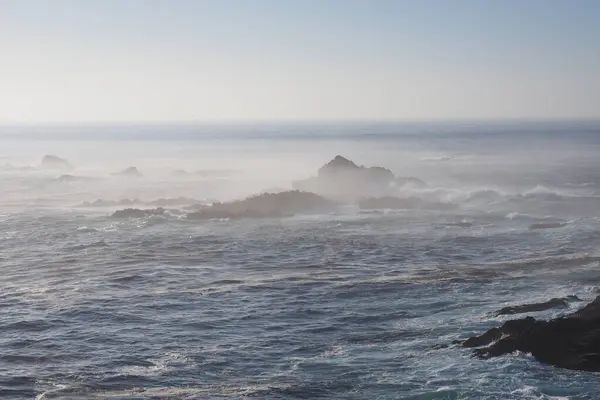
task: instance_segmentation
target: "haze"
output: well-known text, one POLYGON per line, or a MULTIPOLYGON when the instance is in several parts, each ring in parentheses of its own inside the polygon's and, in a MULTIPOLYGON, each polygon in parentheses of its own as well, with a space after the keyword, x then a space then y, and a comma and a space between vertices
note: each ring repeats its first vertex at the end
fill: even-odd
POLYGON ((600 3, 593 1, 459 1, 447 2, 425 1, 174 1, 153 0, 58 1, 2 0, 0 4, 0 123, 87 122, 127 122, 233 120, 463 119, 516 118, 600 118, 600 23, 600 3))

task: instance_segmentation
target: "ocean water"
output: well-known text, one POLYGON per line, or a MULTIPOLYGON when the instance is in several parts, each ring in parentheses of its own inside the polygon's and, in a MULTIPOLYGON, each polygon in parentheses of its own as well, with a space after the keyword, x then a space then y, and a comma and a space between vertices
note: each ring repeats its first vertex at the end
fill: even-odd
POLYGON ((0 127, 0 349, 0 399, 596 399, 600 390, 600 374, 557 369, 540 363, 524 353, 484 361, 471 357, 471 350, 446 344, 480 333, 510 318, 493 316, 502 307, 572 295, 582 298, 568 308, 529 314, 545 319, 580 307, 600 293, 600 122, 503 123, 206 125, 192 126, 0 127), (237 199, 272 188, 289 189, 291 181, 314 175, 319 167, 339 153, 359 164, 388 166, 397 176, 415 176, 429 183, 426 188, 400 188, 398 195, 455 203, 453 211, 406 210, 366 215, 350 204, 337 213, 262 220, 188 222, 182 214, 126 220, 111 219, 111 212, 124 206, 82 206, 83 201, 137 199, 139 203, 179 197, 204 201, 237 199), (66 158, 75 168, 68 172, 50 171, 39 166, 45 153, 66 158), (564 227, 530 231, 531 223, 562 220, 564 227), (111 175, 132 165, 145 176, 136 179, 111 175), (64 172, 77 177, 69 180, 57 180, 64 172))

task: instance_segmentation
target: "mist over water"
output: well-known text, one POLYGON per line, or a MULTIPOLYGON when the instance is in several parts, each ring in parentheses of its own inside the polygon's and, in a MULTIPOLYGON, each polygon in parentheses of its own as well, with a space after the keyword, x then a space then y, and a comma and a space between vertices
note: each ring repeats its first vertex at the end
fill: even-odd
MULTIPOLYGON (((560 370, 542 365, 524 353, 482 362, 462 348, 438 346, 479 333, 508 319, 493 313, 506 306, 575 294, 585 302, 597 295, 600 228, 600 123, 547 123, 299 124, 186 126, 0 127, 0 282, 0 397, 9 399, 303 398, 392 399, 592 399, 600 389, 596 374, 560 370), (242 199, 263 192, 290 190, 294 181, 316 176, 318 169, 339 154, 359 165, 388 167, 397 177, 415 177, 428 184, 393 187, 394 197, 453 205, 442 209, 397 209, 365 214, 355 203, 340 204, 335 212, 302 214, 284 218, 192 221, 186 218, 186 206, 242 199), (167 214, 127 219, 111 218, 113 211, 129 207, 151 209, 164 204, 167 214), (66 159, 70 166, 42 165, 45 154, 66 159), (134 166, 141 176, 120 173, 134 166)), ((566 312, 560 308, 531 315, 547 317, 566 312)))

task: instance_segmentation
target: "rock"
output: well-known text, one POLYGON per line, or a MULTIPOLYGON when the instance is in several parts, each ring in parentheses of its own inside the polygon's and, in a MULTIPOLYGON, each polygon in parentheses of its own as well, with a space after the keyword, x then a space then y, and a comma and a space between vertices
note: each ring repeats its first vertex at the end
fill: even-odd
POLYGON ((68 174, 64 174, 62 175, 61 175, 57 178, 56 179, 57 182, 64 183, 74 182, 80 179, 76 176, 68 174))
POLYGON ((532 312, 544 311, 549 309, 561 307, 568 307, 570 301, 581 301, 577 296, 568 296, 561 298, 553 298, 545 302, 537 303, 526 304, 515 306, 511 306, 505 307, 498 311, 495 315, 508 315, 532 312))
POLYGON ((293 188, 299 190, 310 192, 336 200, 353 202, 361 198, 372 196, 382 196, 391 194, 400 186, 411 183, 418 184, 425 183, 415 178, 396 178, 390 170, 379 166, 367 167, 359 166, 350 160, 338 155, 318 170, 317 176, 304 180, 293 182, 293 188))
POLYGON ((72 167, 67 160, 58 157, 53 155, 45 155, 42 160, 41 165, 43 168, 52 169, 58 169, 67 170, 72 169, 72 167))
POLYGON ((178 170, 174 170, 171 174, 173 177, 182 178, 187 178, 191 175, 187 171, 179 169, 178 170))
POLYGON ((139 209, 129 208, 115 211, 112 215, 113 218, 142 218, 152 216, 162 216, 166 214, 166 210, 160 207, 155 209, 139 209))
POLYGON ((422 188, 427 187, 426 183, 420 179, 413 177, 397 177, 399 178, 395 178, 394 183, 396 187, 411 186, 417 188, 422 188))
POLYGON ((288 216, 292 216, 299 213, 322 212, 330 211, 335 207, 334 203, 322 197, 312 193, 297 191, 288 191, 277 193, 266 193, 250 197, 243 200, 224 203, 214 203, 210 206, 204 207, 195 212, 188 214, 188 219, 197 219, 201 220, 212 219, 266 218, 278 218, 288 216))
POLYGON ((112 175, 129 177, 134 177, 138 178, 143 176, 136 167, 130 167, 120 172, 116 173, 112 175))
POLYGON ((517 351, 531 354, 540 362, 558 367, 577 370, 592 371, 600 371, 600 295, 595 300, 583 308, 571 314, 546 321, 539 321, 532 317, 508 321, 498 328, 492 328, 481 336, 473 337, 463 342, 463 346, 468 348, 481 347, 474 350, 475 356, 485 359, 511 353, 517 351))
POLYGON ((456 208, 457 206, 451 203, 433 202, 416 197, 405 198, 401 198, 390 196, 386 196, 382 197, 373 197, 362 200, 358 204, 360 209, 410 209, 433 210, 451 210, 456 208))
POLYGON ((361 210, 360 209, 359 214, 364 215, 380 215, 384 214, 384 212, 380 210, 361 210))
POLYGON ((534 223, 529 226, 529 230, 535 230, 552 229, 564 227, 568 224, 565 222, 551 221, 553 222, 542 222, 534 223))

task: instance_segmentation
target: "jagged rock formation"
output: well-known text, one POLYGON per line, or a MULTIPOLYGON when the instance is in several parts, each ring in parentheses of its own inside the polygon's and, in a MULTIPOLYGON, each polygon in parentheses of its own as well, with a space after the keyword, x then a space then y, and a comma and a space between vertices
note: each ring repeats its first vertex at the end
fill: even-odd
POLYGON ((288 216, 292 216, 299 213, 322 212, 331 211, 336 206, 333 202, 313 193, 297 191, 288 191, 277 193, 267 193, 253 196, 243 200, 224 203, 214 203, 210 206, 202 208, 195 212, 188 214, 188 218, 200 220, 213 219, 265 218, 275 218, 288 216))
POLYGON ((58 157, 54 155, 45 155, 42 160, 41 164, 42 168, 50 169, 54 169, 67 170, 72 169, 72 167, 67 160, 58 157))
POLYGON ((154 209, 139 209, 129 208, 115 211, 112 215, 113 218, 142 218, 152 216, 161 216, 165 215, 166 211, 164 208, 159 207, 154 209))
POLYGON ((523 313, 544 311, 549 309, 556 308, 564 308, 568 307, 570 301, 581 301, 577 296, 568 296, 561 298, 553 298, 545 302, 537 303, 525 304, 521 305, 504 307, 498 311, 495 315, 508 315, 519 314, 523 313))
POLYGON ((132 177, 141 177, 143 176, 139 170, 135 167, 128 167, 128 168, 120 172, 112 174, 117 176, 132 177))
POLYGON ((415 197, 405 198, 401 198, 390 196, 385 196, 383 197, 374 197, 359 201, 359 208, 364 210, 383 209, 409 209, 432 210, 451 210, 457 208, 456 204, 439 202, 434 202, 415 197))
POLYGON ((546 321, 539 321, 532 317, 507 321, 499 328, 492 328, 481 336, 473 337, 463 342, 463 347, 476 348, 474 352, 476 356, 485 359, 519 351, 532 354, 538 361, 563 368, 588 371, 600 371, 600 295, 595 300, 583 308, 571 314, 546 321))
POLYGON ((415 178, 396 178, 392 172, 388 169, 379 166, 369 167, 359 166, 350 160, 339 155, 320 168, 317 176, 304 180, 293 182, 294 189, 312 192, 330 198, 342 201, 354 201, 364 197, 373 196, 383 196, 392 193, 393 189, 411 183, 421 186, 425 183, 415 178))

